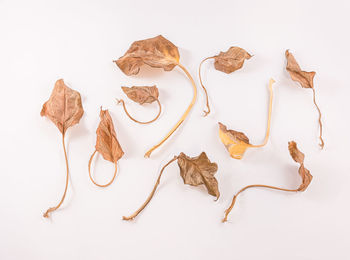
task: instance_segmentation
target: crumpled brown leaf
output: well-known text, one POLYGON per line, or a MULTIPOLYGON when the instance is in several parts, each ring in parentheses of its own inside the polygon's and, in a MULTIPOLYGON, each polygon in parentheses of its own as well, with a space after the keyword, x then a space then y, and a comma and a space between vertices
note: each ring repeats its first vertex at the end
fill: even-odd
POLYGON ((178 156, 178 165, 180 169, 180 174, 183 179, 184 183, 189 185, 196 186, 203 184, 205 185, 210 195, 215 196, 219 199, 220 193, 218 187, 218 182, 214 176, 218 169, 217 163, 211 163, 207 156, 205 152, 202 152, 199 156, 195 157, 190 157, 182 153, 178 156))
POLYGON ((286 69, 289 73, 292 79, 295 81, 299 82, 303 88, 313 88, 314 86, 313 81, 314 75, 315 77, 316 72, 313 71, 311 72, 302 71, 300 67, 294 57, 289 51, 290 50, 286 50, 285 55, 287 60, 287 64, 286 69))
POLYGON ((158 37, 150 38, 145 40, 135 41, 131 46, 127 52, 122 57, 115 61, 114 61, 123 72, 127 75, 135 75, 139 72, 141 65, 146 64, 155 68, 162 68, 166 71, 171 71, 177 64, 178 66, 180 56, 179 55, 178 48, 172 43, 166 39, 162 35, 156 36, 158 37))
POLYGON ((108 111, 101 108, 100 115, 100 122, 98 127, 96 131, 97 137, 95 148, 102 155, 104 159, 109 161, 115 163, 122 157, 124 153, 117 139, 112 119, 108 111))
POLYGON ((78 91, 73 90, 65 85, 63 79, 56 80, 55 86, 50 97, 48 101, 44 103, 41 112, 41 116, 45 116, 49 118, 58 128, 62 134, 65 134, 66 130, 70 127, 78 123, 83 115, 84 111, 82 106, 81 97, 78 91))
POLYGON ((292 141, 291 141, 289 142, 288 143, 288 147, 290 154, 294 161, 300 164, 299 171, 298 171, 302 179, 302 182, 298 189, 298 191, 305 191, 311 182, 313 177, 310 173, 310 171, 304 167, 304 155, 297 147, 297 146, 296 142, 292 141))
POLYGON ((134 86, 130 88, 128 87, 121 87, 123 91, 128 97, 130 99, 142 105, 145 103, 152 103, 157 100, 158 100, 159 96, 159 92, 157 87, 155 85, 153 86, 134 86))
POLYGON ((220 52, 220 54, 214 57, 215 62, 214 63, 215 69, 224 72, 228 74, 233 72, 243 67, 244 61, 249 59, 252 57, 248 52, 243 49, 239 47, 230 47, 228 51, 224 52, 220 52))

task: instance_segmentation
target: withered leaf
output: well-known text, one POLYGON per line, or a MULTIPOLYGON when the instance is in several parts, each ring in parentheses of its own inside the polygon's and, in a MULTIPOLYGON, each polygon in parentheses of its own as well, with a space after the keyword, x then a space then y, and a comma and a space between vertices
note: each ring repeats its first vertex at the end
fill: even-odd
POLYGON ((289 73, 292 79, 295 81, 299 82, 303 88, 313 88, 314 86, 313 81, 314 75, 315 77, 316 72, 310 72, 302 71, 299 65, 292 54, 287 50, 286 49, 285 55, 287 60, 287 64, 286 69, 289 73))
POLYGON ((128 87, 121 87, 123 91, 128 97, 130 99, 142 105, 145 103, 151 103, 157 100, 158 100, 159 94, 158 88, 154 85, 155 86, 134 86, 130 88, 128 87))
POLYGON ((189 185, 196 186, 203 184, 205 185, 207 189, 209 194, 218 198, 220 195, 218 187, 218 182, 214 176, 218 169, 217 163, 211 163, 207 156, 205 152, 202 152, 199 156, 195 157, 190 157, 182 153, 178 156, 178 165, 180 169, 180 174, 183 179, 184 183, 189 185))
POLYGON ((153 38, 151 38, 134 42, 126 53, 122 57, 115 61, 118 67, 127 75, 135 75, 139 72, 141 65, 146 64, 155 68, 162 68, 166 71, 171 71, 177 64, 178 66, 180 56, 179 55, 178 48, 172 43, 161 35, 153 38))
POLYGON ((96 132, 97 134, 96 146, 96 150, 101 153, 104 159, 109 161, 115 163, 122 157, 124 153, 117 139, 112 119, 108 111, 101 108, 100 115, 100 122, 96 132))
POLYGON ((79 122, 84 112, 82 105, 80 93, 74 90, 73 90, 65 85, 63 79, 56 80, 55 86, 50 97, 48 101, 44 103, 41 112, 41 116, 45 116, 49 118, 58 128, 62 134, 65 134, 66 130, 79 122))
POLYGON ((302 184, 299 186, 298 191, 305 191, 311 182, 313 177, 310 173, 310 171, 304 167, 304 155, 297 147, 297 146, 296 142, 292 141, 291 140, 288 144, 288 147, 290 154, 294 161, 295 161, 300 164, 300 166, 298 172, 302 179, 302 184))
POLYGON ((224 72, 228 74, 233 72, 243 67, 244 61, 249 59, 252 57, 248 52, 243 49, 239 47, 230 47, 228 51, 224 52, 220 52, 220 54, 214 57, 215 62, 214 63, 215 69, 224 72))

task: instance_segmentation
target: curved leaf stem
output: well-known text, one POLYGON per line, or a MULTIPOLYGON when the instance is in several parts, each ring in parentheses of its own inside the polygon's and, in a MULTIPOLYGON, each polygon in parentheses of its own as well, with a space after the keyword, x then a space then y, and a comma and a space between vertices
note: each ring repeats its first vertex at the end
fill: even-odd
POLYGON ((312 88, 313 92, 313 101, 318 111, 319 115, 319 120, 318 118, 320 129, 320 133, 319 138, 321 143, 319 144, 321 149, 325 148, 324 147, 324 142, 322 136, 322 124, 321 117, 322 115, 320 110, 316 102, 316 99, 315 90, 316 89, 312 88))
POLYGON ((167 166, 179 158, 176 156, 174 156, 174 158, 170 160, 167 164, 165 164, 161 170, 156 182, 156 183, 153 189, 150 194, 146 200, 138 210, 136 211, 131 215, 127 217, 125 216, 123 216, 123 220, 132 220, 146 207, 153 197, 158 186, 160 182, 161 177, 164 170, 167 166))
POLYGON ((190 104, 182 116, 176 124, 169 132, 161 141, 146 152, 144 156, 149 158, 152 152, 163 144, 177 129, 184 121, 188 115, 196 101, 197 95, 197 88, 195 83, 192 77, 185 67, 178 63, 178 66, 184 71, 186 75, 189 79, 192 85, 193 89, 193 96, 190 104))
POLYGON ((226 222, 228 216, 235 204, 237 198, 239 194, 246 190, 250 188, 265 188, 272 189, 289 192, 297 192, 300 190, 296 189, 286 189, 273 186, 265 185, 255 184, 253 185, 249 185, 243 188, 236 193, 233 197, 231 204, 228 209, 225 210, 225 215, 222 221, 222 222, 226 222))
POLYGON ((113 183, 114 180, 116 176, 117 170, 117 165, 115 162, 115 169, 114 174, 111 180, 106 184, 100 184, 96 183, 92 177, 91 171, 90 168, 91 170, 91 165, 93 158, 97 151, 96 149, 91 156, 89 160, 88 166, 89 176, 90 179, 96 186, 101 187, 106 187, 113 183))
POLYGON ((209 100, 207 90, 203 84, 201 76, 201 67, 203 63, 207 60, 214 58, 216 57, 214 56, 210 56, 212 57, 208 57, 202 60, 199 66, 199 71, 198 71, 200 83, 205 93, 206 99, 206 103, 207 111, 205 110, 203 110, 204 114, 204 117, 208 115, 209 114, 211 110, 210 111, 209 100))
POLYGON ((156 117, 153 119, 149 121, 143 122, 144 121, 140 121, 132 117, 127 110, 126 107, 125 103, 123 99, 119 100, 118 99, 118 104, 121 103, 126 114, 131 120, 137 123, 142 124, 149 124, 157 120, 159 117, 161 113, 162 109, 160 101, 157 98, 156 101, 158 105, 159 109, 158 109, 159 111, 156 117))
POLYGON ((64 151, 66 166, 66 178, 65 189, 62 197, 60 201, 57 206, 49 208, 43 215, 43 217, 48 218, 50 217, 50 213, 58 209, 62 204, 66 196, 68 186, 69 176, 69 170, 67 154, 65 146, 65 133, 63 133, 62 136, 62 142, 64 151))

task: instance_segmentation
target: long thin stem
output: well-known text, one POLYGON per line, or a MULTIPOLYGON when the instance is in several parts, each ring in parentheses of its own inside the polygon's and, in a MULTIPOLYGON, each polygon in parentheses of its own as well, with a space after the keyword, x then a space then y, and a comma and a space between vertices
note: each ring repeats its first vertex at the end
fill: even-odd
POLYGON ((312 87, 313 93, 313 101, 318 111, 319 115, 319 119, 320 133, 319 140, 320 138, 321 143, 319 144, 322 150, 324 147, 324 142, 322 136, 322 127, 321 116, 321 112, 316 102, 315 91, 314 87, 313 89, 312 87))
POLYGON ((272 110, 273 98, 273 91, 272 86, 275 81, 272 79, 270 79, 269 84, 269 90, 270 94, 269 105, 268 115, 267 128, 265 138, 262 144, 258 145, 248 145, 251 147, 256 147, 254 148, 261 147, 262 147, 266 145, 268 141, 270 133, 271 117, 272 110))
POLYGON ((113 183, 114 180, 116 176, 117 170, 117 165, 115 162, 115 169, 114 174, 111 180, 106 184, 100 184, 96 183, 92 177, 91 171, 90 168, 91 170, 91 165, 93 158, 97 151, 96 149, 91 156, 89 160, 88 166, 89 176, 91 181, 97 186, 102 187, 106 187, 113 183))
POLYGON ((177 156, 174 156, 174 158, 170 160, 167 164, 165 164, 161 170, 156 182, 156 183, 152 191, 146 200, 138 210, 136 211, 131 215, 127 217, 123 216, 123 220, 132 220, 146 207, 153 197, 158 186, 160 182, 161 177, 164 170, 167 166, 176 160, 177 160, 177 156))
POLYGON ((272 189, 289 192, 297 192, 300 190, 296 189, 286 189, 273 186, 265 185, 255 184, 253 185, 249 185, 243 188, 236 193, 233 198, 231 204, 228 209, 225 210, 225 215, 223 220, 222 221, 222 222, 226 222, 228 216, 235 204, 237 198, 239 194, 246 190, 250 188, 267 188, 272 189))
POLYGON ((156 101, 158 105, 159 109, 158 109, 159 111, 156 117, 153 119, 149 121, 140 121, 132 117, 127 110, 126 107, 125 103, 123 99, 119 100, 118 99, 118 104, 121 103, 126 114, 131 120, 137 123, 142 124, 149 124, 157 120, 159 117, 161 113, 162 109, 160 101, 157 99, 156 101))
POLYGON ((62 142, 64 151, 66 166, 66 180, 65 189, 62 197, 60 201, 57 206, 49 208, 43 215, 45 218, 49 218, 50 215, 49 214, 54 211, 58 209, 62 204, 66 196, 68 186, 69 176, 69 171, 68 160, 65 145, 65 135, 63 132, 62 137, 62 142))
POLYGON ((146 152, 144 156, 149 158, 152 152, 163 144, 177 129, 184 121, 188 115, 196 101, 197 95, 197 88, 195 83, 192 77, 185 67, 183 66, 179 63, 178 65, 185 73, 191 82, 191 83, 193 87, 193 96, 190 104, 182 116, 176 124, 162 140, 156 145, 146 152))
POLYGON ((210 56, 212 57, 208 57, 202 60, 199 66, 199 73, 198 71, 200 83, 205 93, 206 99, 206 103, 207 111, 203 110, 204 114, 204 116, 207 116, 210 112, 212 110, 210 110, 208 94, 206 89, 204 85, 203 84, 201 76, 201 67, 204 62, 209 59, 215 58, 215 56, 210 56))

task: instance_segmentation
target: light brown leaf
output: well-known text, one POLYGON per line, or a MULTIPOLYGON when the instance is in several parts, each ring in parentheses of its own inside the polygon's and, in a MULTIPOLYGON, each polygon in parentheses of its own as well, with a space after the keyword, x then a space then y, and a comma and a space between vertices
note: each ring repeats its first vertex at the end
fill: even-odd
POLYGON ((218 182, 214 176, 218 169, 217 163, 211 163, 207 156, 205 152, 202 152, 199 156, 195 157, 189 157, 182 152, 178 157, 178 165, 180 169, 180 174, 183 179, 184 183, 189 185, 196 186, 203 184, 205 185, 210 195, 215 196, 219 198, 220 194, 218 188, 218 182))
POLYGON ((244 62, 246 59, 250 59, 252 56, 247 52, 243 49, 239 47, 230 47, 228 51, 224 52, 220 52, 220 54, 214 57, 215 61, 214 63, 215 69, 229 74, 243 67, 244 62))
POLYGON ((58 128, 62 134, 65 134, 66 130, 79 122, 84 112, 82 105, 80 93, 74 90, 73 90, 65 85, 63 79, 61 79, 56 81, 55 86, 50 97, 48 101, 44 103, 41 112, 41 116, 45 116, 49 118, 58 128))
POLYGON ((286 69, 289 73, 292 79, 295 81, 299 82, 303 88, 313 88, 314 86, 313 81, 314 75, 315 77, 316 72, 310 72, 302 71, 299 65, 292 54, 287 50, 286 49, 285 55, 287 60, 287 64, 286 69))
POLYGON ((115 163, 122 157, 124 153, 117 139, 112 119, 108 111, 101 108, 100 115, 100 122, 96 132, 97 134, 96 146, 96 150, 101 153, 104 159, 109 161, 115 163))
POLYGON ((139 72, 141 65, 146 64, 155 68, 162 68, 166 71, 171 71, 177 64, 178 66, 180 56, 179 55, 178 48, 172 43, 163 37, 164 36, 159 35, 158 37, 150 38, 145 40, 135 41, 131 46, 127 52, 122 57, 115 61, 119 68, 127 75, 135 75, 139 72))
POLYGON ((311 182, 313 177, 310 173, 310 171, 304 167, 304 155, 297 147, 297 146, 296 142, 292 141, 291 140, 288 144, 288 147, 290 154, 294 161, 295 161, 300 164, 300 166, 298 172, 302 179, 302 184, 299 186, 298 191, 305 191, 311 182))
POLYGON ((130 99, 142 105, 145 103, 151 103, 157 100, 158 100, 159 94, 158 88, 154 85, 155 86, 141 86, 143 87, 134 86, 130 88, 128 87, 121 87, 123 91, 128 97, 130 99))

